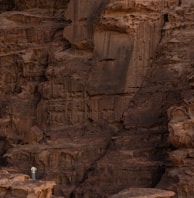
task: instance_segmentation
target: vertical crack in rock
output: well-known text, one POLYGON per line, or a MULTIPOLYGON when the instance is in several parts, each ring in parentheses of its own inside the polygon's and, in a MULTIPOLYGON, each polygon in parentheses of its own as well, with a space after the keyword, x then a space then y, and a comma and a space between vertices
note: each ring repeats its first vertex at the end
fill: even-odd
MULTIPOLYGON (((163 173, 167 151, 170 147, 167 142, 167 121, 166 110, 172 105, 193 94, 189 92, 188 83, 193 83, 193 77, 186 78, 188 73, 192 74, 193 57, 192 53, 193 45, 193 34, 192 23, 193 17, 192 2, 188 0, 157 0, 153 1, 129 0, 110 1, 98 0, 55 0, 49 0, 45 2, 41 0, 22 0, 0 1, 0 106, 0 153, 1 159, 6 159, 7 166, 12 167, 18 172, 28 174, 32 165, 38 168, 37 179, 55 180, 56 184, 54 191, 55 196, 83 198, 88 197, 109 197, 125 188, 134 187, 155 187, 162 174, 162 180, 167 176, 163 173)), ((189 149, 188 154, 192 158, 192 153, 189 149)), ((167 166, 166 172, 172 172, 167 166)))
POLYGON ((163 24, 161 28, 160 38, 159 41, 158 45, 161 43, 164 36, 164 32, 165 32, 164 28, 165 26, 169 21, 169 13, 167 13, 163 15, 163 24))
POLYGON ((82 185, 87 182, 87 181, 89 177, 89 175, 91 175, 95 170, 95 168, 98 162, 103 159, 103 158, 107 153, 108 152, 110 147, 112 143, 112 140, 111 139, 108 141, 103 153, 102 152, 100 156, 98 156, 98 158, 94 161, 92 162, 84 173, 83 177, 79 183, 71 193, 70 196, 70 198, 74 198, 76 197, 77 189, 82 188, 82 185))

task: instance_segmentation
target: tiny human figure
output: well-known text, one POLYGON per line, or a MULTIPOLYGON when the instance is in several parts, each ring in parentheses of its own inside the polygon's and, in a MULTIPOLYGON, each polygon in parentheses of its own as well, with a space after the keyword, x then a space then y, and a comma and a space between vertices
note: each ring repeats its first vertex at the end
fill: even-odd
POLYGON ((33 166, 32 168, 31 166, 32 179, 32 180, 36 180, 36 175, 35 174, 37 170, 37 168, 33 166))

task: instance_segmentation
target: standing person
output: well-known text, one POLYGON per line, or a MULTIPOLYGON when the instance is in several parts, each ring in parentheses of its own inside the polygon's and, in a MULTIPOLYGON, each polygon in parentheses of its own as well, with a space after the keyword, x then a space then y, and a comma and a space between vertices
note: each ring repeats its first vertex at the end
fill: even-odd
POLYGON ((31 166, 31 172, 32 180, 35 180, 36 178, 36 174, 37 168, 33 166, 32 168, 31 166))

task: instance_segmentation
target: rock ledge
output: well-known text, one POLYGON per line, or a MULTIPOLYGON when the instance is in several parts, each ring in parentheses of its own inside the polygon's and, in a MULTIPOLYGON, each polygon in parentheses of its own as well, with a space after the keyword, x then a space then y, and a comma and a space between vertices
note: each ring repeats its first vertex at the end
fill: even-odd
POLYGON ((129 188, 131 189, 127 189, 122 191, 117 194, 114 195, 110 198, 173 198, 175 195, 175 193, 171 191, 161 190, 162 189, 148 188, 129 188))

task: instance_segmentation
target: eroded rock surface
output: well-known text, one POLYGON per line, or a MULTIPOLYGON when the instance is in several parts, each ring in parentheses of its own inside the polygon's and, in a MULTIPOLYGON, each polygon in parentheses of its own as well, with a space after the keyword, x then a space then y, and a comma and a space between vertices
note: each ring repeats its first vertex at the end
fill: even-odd
POLYGON ((115 195, 114 195, 110 198, 147 198, 145 197, 150 198, 172 198, 176 195, 175 194, 174 192, 158 189, 144 188, 133 188, 125 190, 124 190, 115 195))
POLYGON ((13 169, 11 173, 5 170, 0 170, 0 197, 5 198, 51 198, 53 186, 55 185, 55 182, 47 181, 41 181, 35 180, 35 181, 30 179, 28 175, 13 173, 13 169))
MULTIPOLYGON (((192 147, 192 129, 186 131, 179 121, 172 129, 178 133, 174 136, 170 134, 171 143, 167 142, 168 128, 167 109, 185 99, 192 97, 194 57, 192 51, 194 46, 193 37, 193 17, 194 9, 193 0, 130 0, 48 0, 45 4, 43 0, 22 1, 18 0, 9 1, 0 1, 0 73, 0 153, 1 165, 13 167, 19 172, 29 174, 30 166, 34 165, 38 168, 37 179, 54 180, 56 184, 53 194, 57 196, 80 198, 91 197, 109 197, 124 189, 131 187, 137 187, 148 188, 156 186, 165 170, 167 151, 171 148, 170 143, 177 147, 192 147), (182 127, 181 131, 174 129, 182 127), (187 134, 183 139, 181 134, 187 134)), ((192 124, 192 120, 188 120, 187 125, 192 124)))
POLYGON ((194 187, 193 178, 194 165, 193 162, 193 150, 194 152, 193 137, 194 133, 193 128, 194 125, 193 120, 193 109, 194 105, 193 101, 185 101, 178 106, 173 106, 168 110, 169 124, 169 141, 175 149, 169 152, 169 162, 168 167, 165 174, 162 179, 159 185, 160 186, 170 189, 172 189, 178 193, 178 197, 193 197, 193 185, 194 187))

